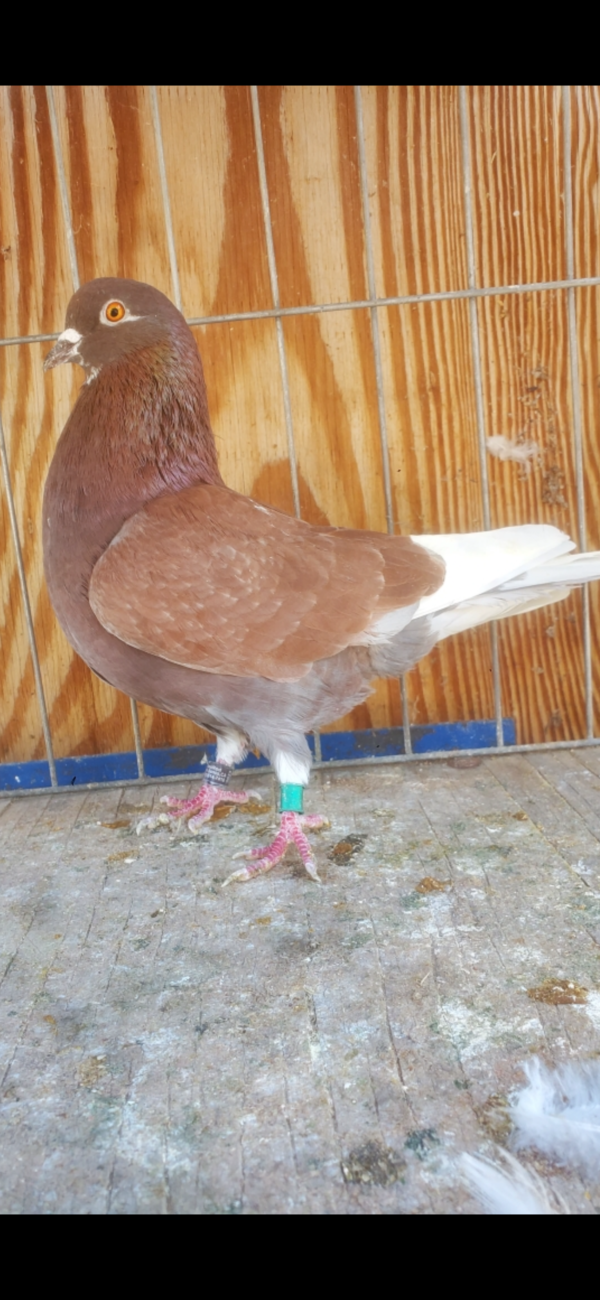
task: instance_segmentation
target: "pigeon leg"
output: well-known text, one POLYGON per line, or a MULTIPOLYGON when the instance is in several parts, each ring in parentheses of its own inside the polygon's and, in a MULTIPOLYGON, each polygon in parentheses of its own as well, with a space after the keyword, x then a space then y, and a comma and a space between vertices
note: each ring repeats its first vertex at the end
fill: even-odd
POLYGON ((290 843, 296 846, 306 870, 313 880, 319 881, 316 864, 314 860, 309 842, 302 827, 315 829, 328 824, 326 819, 318 815, 304 815, 302 811, 303 786, 284 784, 281 788, 281 813, 279 830, 274 840, 268 845, 235 855, 249 860, 249 865, 234 873, 223 883, 227 885, 235 881, 247 881, 260 874, 266 873, 282 859, 290 843))
POLYGON ((241 804, 260 797, 256 791, 231 791, 226 787, 232 767, 221 762, 207 764, 205 782, 196 795, 186 800, 164 795, 160 801, 167 806, 168 812, 142 819, 137 827, 138 835, 144 828, 152 828, 160 823, 167 824, 171 821, 183 818, 188 818, 188 828, 192 834, 197 834, 205 823, 210 820, 215 808, 220 802, 241 804))
POLYGON ((224 803, 245 804, 251 799, 260 799, 258 793, 254 791, 232 791, 205 784, 194 797, 188 800, 181 800, 167 796, 162 797, 161 802, 166 804, 168 809, 167 815, 169 819, 188 818, 188 828, 193 834, 198 832, 205 823, 210 819, 217 804, 224 803))

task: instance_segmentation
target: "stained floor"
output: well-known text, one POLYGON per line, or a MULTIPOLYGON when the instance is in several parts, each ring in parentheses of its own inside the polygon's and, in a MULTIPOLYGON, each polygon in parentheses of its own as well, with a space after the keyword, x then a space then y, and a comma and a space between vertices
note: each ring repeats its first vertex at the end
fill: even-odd
MULTIPOLYGON (((184 828, 135 834, 135 825, 164 792, 186 794, 196 785, 134 787, 0 800, 0 1214, 480 1214, 461 1173, 462 1151, 491 1155, 510 1135, 506 1096, 523 1081, 522 1062, 537 1053, 550 1065, 600 1055, 600 751, 587 749, 484 759, 474 768, 439 762, 314 774, 306 810, 326 813, 331 826, 313 837, 323 884, 311 883, 292 854, 267 877, 223 890, 235 851, 266 841, 273 819, 273 784, 268 775, 252 780, 264 800, 251 815, 236 809, 194 838, 184 828)), ((600 1211, 600 1188, 531 1154, 525 1158, 559 1189, 575 1214, 600 1211)))

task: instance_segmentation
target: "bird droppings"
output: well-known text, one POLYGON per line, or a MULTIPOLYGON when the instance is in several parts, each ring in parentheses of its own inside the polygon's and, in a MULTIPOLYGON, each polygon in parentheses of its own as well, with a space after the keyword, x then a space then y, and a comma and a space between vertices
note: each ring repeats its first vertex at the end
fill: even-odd
POLYGON ((572 980, 553 978, 547 978, 540 985, 527 989, 527 996, 533 1001, 554 1005, 585 1004, 587 1000, 589 990, 572 980))
POLYGON ((445 891, 451 887, 452 882, 448 880, 442 881, 430 876, 426 876, 421 879, 415 887, 416 891, 421 894, 430 894, 436 892, 441 892, 445 891))
POLYGON ((508 1098, 503 1094, 496 1093, 489 1096, 486 1100, 477 1110, 478 1118, 482 1128, 493 1141, 501 1145, 505 1144, 511 1134, 513 1126, 508 1098))
POLYGON ((440 1145, 440 1141, 434 1128, 425 1128, 423 1129, 413 1130, 407 1135, 404 1145, 406 1149, 412 1152, 420 1161, 424 1161, 431 1151, 432 1147, 440 1145))
POLYGON ((214 809, 211 816, 210 821, 215 822, 225 820, 234 812, 238 812, 255 817, 273 812, 273 805, 254 801, 250 801, 245 804, 223 803, 217 804, 214 809))
POLYGON ((79 1084, 84 1087, 92 1089, 107 1072, 106 1062, 106 1058, 104 1054, 97 1054, 89 1057, 81 1063, 77 1071, 79 1084))
POLYGON ((120 862, 131 863, 139 856, 135 851, 130 850, 126 850, 121 852, 117 852, 107 856, 106 861, 109 864, 120 862))
POLYGON ((542 474, 542 501, 546 504, 556 505, 562 507, 567 507, 567 502, 565 495, 565 490, 566 482, 564 470, 559 465, 553 464, 542 474))
MULTIPOLYGON (((211 822, 216 822, 225 820, 230 816, 232 812, 236 811, 236 805, 232 804, 221 803, 216 805, 213 810, 211 816, 208 820, 211 822)), ((240 805, 241 808, 244 805, 240 805)))
POLYGON ((401 1180, 406 1168, 406 1161, 397 1153, 376 1141, 368 1141, 363 1145, 352 1150, 342 1162, 342 1172, 345 1183, 350 1183, 386 1187, 401 1180))
POLYGON ((345 865, 351 861, 359 852, 366 842, 368 837, 366 835, 354 834, 350 834, 340 841, 328 852, 327 856, 330 860, 335 862, 340 865, 345 865))

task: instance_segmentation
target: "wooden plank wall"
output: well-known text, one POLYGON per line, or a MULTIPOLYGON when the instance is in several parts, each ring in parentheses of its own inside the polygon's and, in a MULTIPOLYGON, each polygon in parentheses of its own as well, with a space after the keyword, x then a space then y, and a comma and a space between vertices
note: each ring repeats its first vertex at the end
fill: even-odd
MULTIPOLYGON (((174 296, 150 88, 74 86, 54 90, 60 150, 56 152, 45 88, 4 87, 0 102, 0 339, 60 332, 73 285, 57 155, 61 156, 80 280, 111 274, 147 280, 174 296)), ((565 166, 572 168, 576 277, 599 275, 600 93, 596 86, 570 92, 571 158, 564 159, 564 102, 557 87, 476 87, 466 91, 466 117, 473 181, 474 255, 479 286, 537 283, 566 278, 565 166)), ((250 87, 159 87, 158 102, 183 311, 191 319, 273 309, 250 87)), ((483 528, 469 303, 463 299, 378 308, 394 520, 397 532, 432 533, 483 528)), ((360 302, 368 296, 368 266, 354 90, 332 87, 261 87, 259 103, 281 306, 360 302)), ((364 139, 376 293, 383 298, 464 289, 469 287, 460 106, 458 87, 363 87, 364 139)), ((538 442, 540 457, 530 468, 488 457, 492 524, 548 521, 578 536, 566 289, 478 299, 486 434, 538 442)), ((386 530, 386 511, 370 312, 351 307, 283 318, 302 515, 309 520, 386 530)), ((93 676, 71 651, 54 619, 42 577, 40 498, 52 451, 83 376, 74 367, 41 373, 49 342, 28 341, 0 347, 0 396, 17 517, 56 756, 132 749, 129 702, 93 676)), ((292 512, 293 498, 275 320, 271 318, 196 325, 224 477, 232 487, 292 512)), ((584 735, 582 601, 578 593, 559 607, 510 621, 499 633, 504 713, 516 716, 519 741, 562 740, 584 735)), ((43 757, 45 749, 5 498, 0 511, 0 762, 43 757)), ((412 722, 493 717, 489 632, 486 628, 448 641, 408 677, 412 722)), ((598 288, 576 289, 588 545, 600 547, 598 288)), ((397 725, 401 717, 398 682, 378 683, 371 700, 333 728, 397 725)), ((188 743, 199 739, 192 724, 141 708, 142 737, 146 746, 188 743)), ((600 694, 600 592, 591 595, 596 721, 600 694)))

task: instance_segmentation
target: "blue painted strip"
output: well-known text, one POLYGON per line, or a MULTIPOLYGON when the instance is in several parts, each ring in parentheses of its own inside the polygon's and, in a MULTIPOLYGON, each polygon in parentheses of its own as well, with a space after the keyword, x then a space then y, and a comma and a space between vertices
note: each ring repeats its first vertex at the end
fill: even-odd
MULTIPOLYGON (((193 774, 202 772, 206 761, 216 761, 216 745, 209 744, 200 746, 188 746, 148 750, 144 750, 144 762, 146 774, 151 777, 171 776, 193 774)), ((268 760, 251 752, 241 766, 245 769, 259 768, 268 766, 268 760)))
MULTIPOLYGON (((323 762, 350 761, 367 757, 389 757, 404 754, 404 739, 401 727, 337 733, 322 733, 321 748, 323 762)), ((495 721, 489 720, 410 727, 413 750, 416 754, 435 751, 493 747, 496 743, 495 721)), ((92 782, 114 782, 136 779, 137 765, 134 752, 57 759, 56 763, 59 786, 82 785, 92 782)), ((215 744, 144 750, 144 760, 147 776, 154 777, 200 775, 206 761, 214 761, 216 750, 215 744)), ((11 764, 0 764, 0 790, 48 789, 51 784, 48 764, 45 760, 11 764)), ((246 770, 265 768, 269 764, 263 756, 250 753, 241 767, 246 770)), ((515 720, 504 718, 503 723, 505 745, 516 744, 515 720)), ((307 736, 309 747, 314 755, 314 737, 307 736)))
POLYGON ((32 789, 37 788, 42 789, 51 785, 49 767, 47 761, 32 761, 28 762, 0 765, 0 788, 6 790, 32 789))
MULTIPOLYGON (((322 733, 321 738, 322 761, 349 760, 369 757, 388 757, 405 754, 404 737, 402 728, 391 728, 339 733, 322 733)), ((411 727, 411 740, 414 753, 420 753, 449 750, 494 747, 496 743, 496 725, 494 720, 480 720, 473 722, 460 722, 411 727)), ((506 717, 503 721, 504 744, 509 745, 516 743, 516 730, 514 720, 506 717)))
MULTIPOLYGON (((55 760, 59 786, 79 785, 91 782, 108 782, 135 779, 138 774, 136 756, 134 752, 64 758, 55 760)), ((47 761, 32 761, 21 763, 0 765, 0 789, 43 789, 51 786, 49 767, 47 761)))

